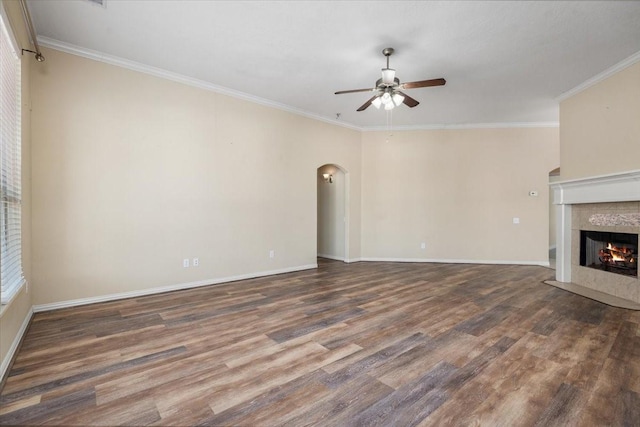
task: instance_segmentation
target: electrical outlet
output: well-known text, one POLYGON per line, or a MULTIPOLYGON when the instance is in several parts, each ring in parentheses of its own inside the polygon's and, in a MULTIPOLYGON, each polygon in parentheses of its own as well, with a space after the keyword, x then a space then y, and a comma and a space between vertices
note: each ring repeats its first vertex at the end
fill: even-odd
POLYGON ((199 258, 193 258, 192 263, 193 266, 195 267, 199 266, 199 258))
POLYGON ((421 244, 421 249, 426 249, 426 244, 427 243, 423 242, 421 244))
POLYGON ((513 224, 519 224, 520 222, 520 218, 517 217, 513 217, 513 224))
POLYGON ((183 259, 183 267, 185 268, 189 267, 190 263, 189 265, 189 259, 183 259))
POLYGON ((270 258, 274 258, 275 256, 275 252, 274 250, 270 250, 269 252, 269 256, 270 258))

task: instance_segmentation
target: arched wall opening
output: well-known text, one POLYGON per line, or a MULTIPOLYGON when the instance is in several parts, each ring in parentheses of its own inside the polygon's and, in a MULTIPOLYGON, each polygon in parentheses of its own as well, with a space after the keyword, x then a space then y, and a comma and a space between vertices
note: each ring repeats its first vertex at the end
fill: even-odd
POLYGON ((348 260, 348 194, 348 182, 349 174, 345 169, 336 164, 324 164, 317 169, 317 257, 344 261, 348 260))
MULTIPOLYGON (((557 230, 556 223, 556 205, 554 205, 554 191, 550 190, 549 193, 549 262, 551 267, 555 269, 556 257, 556 234, 557 230)), ((560 166, 549 172, 549 184, 560 181, 560 166)))

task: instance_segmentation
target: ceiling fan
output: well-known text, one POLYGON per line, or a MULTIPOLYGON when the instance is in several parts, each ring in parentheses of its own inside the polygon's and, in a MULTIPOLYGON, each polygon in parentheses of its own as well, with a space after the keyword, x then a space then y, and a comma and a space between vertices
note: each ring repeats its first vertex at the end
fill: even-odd
POLYGON ((335 92, 336 95, 340 94, 362 92, 375 92, 375 95, 362 105, 357 111, 363 111, 372 104, 377 108, 384 106, 385 110, 390 110, 403 103, 412 108, 418 105, 418 101, 402 92, 402 90, 426 87, 445 85, 446 81, 444 78, 401 83, 395 75, 395 69, 389 68, 389 58, 394 52, 394 48, 385 48, 382 52, 386 59, 386 68, 382 68, 382 77, 377 80, 374 88, 348 90, 335 92))

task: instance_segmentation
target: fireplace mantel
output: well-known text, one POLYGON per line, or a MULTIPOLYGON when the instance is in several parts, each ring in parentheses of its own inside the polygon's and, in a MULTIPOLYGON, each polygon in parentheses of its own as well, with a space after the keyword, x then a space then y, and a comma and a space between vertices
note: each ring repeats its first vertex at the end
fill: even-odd
POLYGON ((628 172, 571 180, 556 182, 550 184, 554 192, 554 204, 558 205, 592 203, 634 201, 640 201, 640 170, 628 172))
POLYGON ((597 203, 640 202, 640 170, 550 183, 550 187, 553 191, 556 208, 557 245, 556 256, 556 281, 564 283, 572 283, 572 206, 577 205, 597 203))

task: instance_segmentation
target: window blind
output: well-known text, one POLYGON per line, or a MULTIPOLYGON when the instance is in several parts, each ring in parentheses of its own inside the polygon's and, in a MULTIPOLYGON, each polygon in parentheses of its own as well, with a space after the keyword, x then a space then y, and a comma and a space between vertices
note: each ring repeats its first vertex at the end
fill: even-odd
POLYGON ((0 172, 0 189, 1 193, 0 222, 0 303, 7 304, 25 282, 22 266, 21 213, 21 70, 19 57, 5 17, 3 12, 0 21, 0 172))

